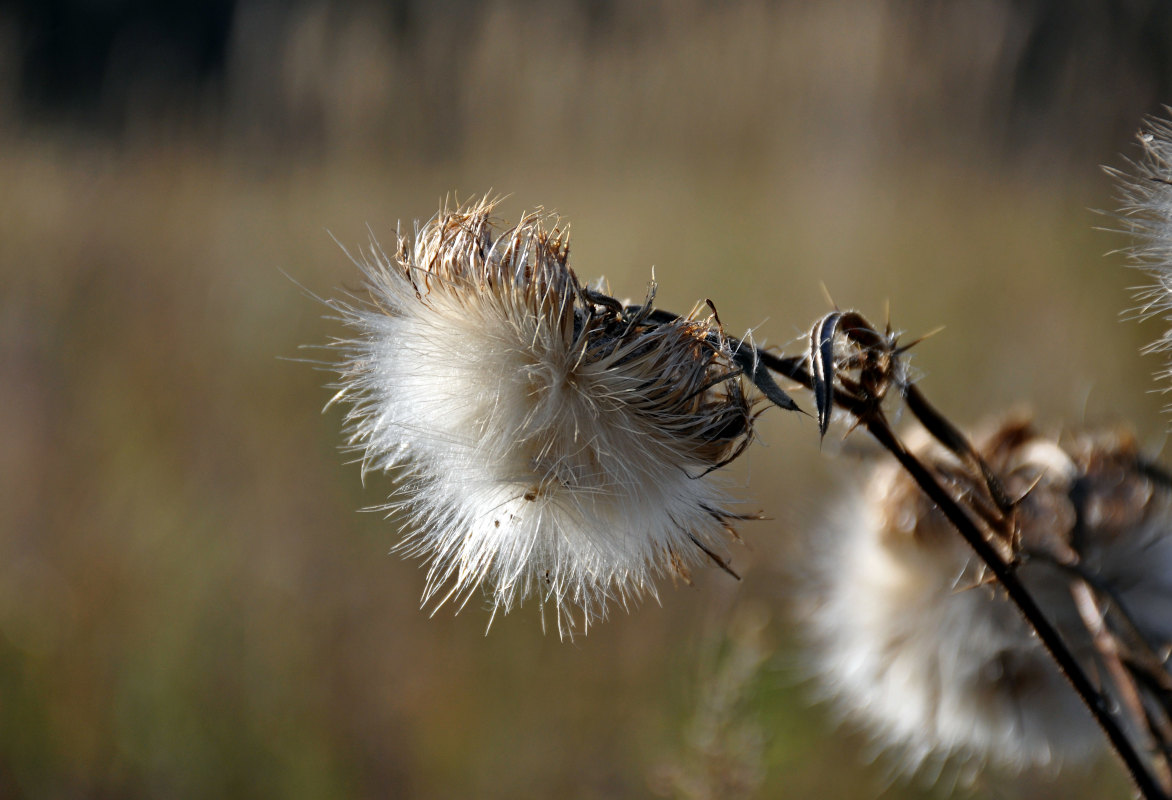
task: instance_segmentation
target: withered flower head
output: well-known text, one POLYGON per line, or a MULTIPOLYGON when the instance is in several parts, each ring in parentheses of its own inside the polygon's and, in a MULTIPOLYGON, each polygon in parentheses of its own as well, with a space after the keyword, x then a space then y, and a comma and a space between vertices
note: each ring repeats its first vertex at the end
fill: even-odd
POLYGON ((401 547, 429 565, 424 601, 465 603, 478 587, 485 587, 495 610, 506 611, 531 594, 556 606, 560 632, 574 630, 573 607, 581 608, 584 624, 606 615, 608 600, 623 603, 655 592, 654 579, 667 573, 687 578, 689 566, 707 557, 719 561, 736 516, 725 509, 729 500, 708 474, 738 456, 752 437, 752 418, 730 345, 713 319, 655 314, 648 303, 632 308, 582 285, 568 265, 568 238, 550 217, 533 213, 508 230, 496 229, 488 200, 442 212, 409 237, 401 236, 392 258, 374 246, 360 264, 365 277, 364 296, 330 303, 355 336, 335 343, 342 355, 335 399, 348 404, 348 444, 362 455, 363 470, 393 470, 400 487, 386 508, 405 513, 409 533, 401 547))
MULTIPOLYGON (((882 745, 899 752, 908 771, 950 760, 961 774, 989 763, 1013 769, 1075 761, 1101 748, 1101 732, 1031 630, 958 533, 904 472, 891 463, 875 468, 862 499, 844 505, 838 519, 822 534, 828 543, 821 565, 821 604, 814 616, 821 674, 844 714, 862 722, 882 745)), ((1072 572, 1056 565, 1073 564, 1097 586, 1109 589, 1114 603, 1127 610, 1140 635, 1157 647, 1172 643, 1172 496, 1144 465, 1132 436, 1115 431, 1080 432, 1055 440, 1038 434, 1026 423, 1013 418, 997 426, 979 442, 979 450, 1016 503, 1016 528, 1023 560, 1018 575, 1090 674, 1106 676, 1072 597, 1072 572)), ((981 477, 940 446, 919 442, 913 451, 955 496, 978 496, 981 477)))

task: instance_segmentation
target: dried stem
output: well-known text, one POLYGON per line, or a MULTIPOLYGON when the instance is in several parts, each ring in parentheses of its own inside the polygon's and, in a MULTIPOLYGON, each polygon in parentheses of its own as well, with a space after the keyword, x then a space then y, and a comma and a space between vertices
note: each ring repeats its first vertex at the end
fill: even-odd
MULTIPOLYGON (((1145 711, 1140 692, 1133 675, 1124 664, 1117 639, 1108 628, 1105 614, 1089 583, 1084 580, 1075 580, 1071 587, 1071 593, 1077 610, 1092 638, 1094 646, 1103 665, 1111 676, 1119 694, 1121 704, 1131 715, 1134 720, 1145 720, 1149 722, 1147 728, 1141 726, 1136 735, 1143 739, 1142 745, 1154 754, 1158 748, 1150 718, 1145 711)), ((1165 761, 1160 760, 1153 763, 1153 771, 1163 791, 1168 792, 1172 783, 1172 776, 1165 761)))

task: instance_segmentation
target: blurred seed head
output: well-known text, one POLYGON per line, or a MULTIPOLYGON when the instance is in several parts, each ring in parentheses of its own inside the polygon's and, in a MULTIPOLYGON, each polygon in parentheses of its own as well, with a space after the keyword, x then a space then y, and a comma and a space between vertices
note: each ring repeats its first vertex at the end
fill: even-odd
POLYGON ((752 418, 730 347, 713 320, 693 317, 664 321, 644 307, 629 309, 606 295, 582 286, 568 265, 568 239, 555 220, 541 214, 526 215, 516 227, 497 229, 488 200, 441 212, 409 237, 400 234, 396 253, 389 257, 375 245, 359 262, 366 281, 362 295, 330 303, 354 336, 334 343, 340 353, 336 400, 347 404, 348 445, 361 455, 363 470, 393 470, 400 487, 385 508, 405 514, 410 532, 400 548, 424 559, 429 569, 423 603, 465 602, 482 586, 495 610, 507 611, 531 594, 554 605, 562 634, 575 630, 575 606, 586 624, 605 615, 608 604, 655 594, 654 579, 667 574, 688 579, 689 567, 706 558, 719 559, 737 516, 725 510, 729 499, 708 473, 738 456, 752 437, 752 418))
MULTIPOLYGON (((958 778, 972 777, 986 763, 1008 768, 1051 767, 1084 758, 1102 747, 1102 734, 1030 629, 963 540, 903 470, 886 463, 874 469, 862 495, 847 499, 822 533, 817 608, 812 614, 820 677, 845 716, 862 723, 880 745, 895 751, 907 772, 951 763, 958 778)), ((1040 435, 1021 419, 1010 419, 995 426, 977 445, 1012 497, 1021 499, 1017 511, 1023 550, 1039 555, 1026 559, 1018 574, 1092 676, 1100 674, 1093 647, 1070 597, 1070 576, 1041 556, 1076 554, 1084 571, 1115 592, 1150 642, 1172 642, 1172 505, 1167 488, 1146 473, 1133 437, 1119 431, 1079 432, 1057 441, 1040 435)), ((918 457, 959 497, 977 489, 978 476, 937 445, 921 441, 913 447, 918 457)))

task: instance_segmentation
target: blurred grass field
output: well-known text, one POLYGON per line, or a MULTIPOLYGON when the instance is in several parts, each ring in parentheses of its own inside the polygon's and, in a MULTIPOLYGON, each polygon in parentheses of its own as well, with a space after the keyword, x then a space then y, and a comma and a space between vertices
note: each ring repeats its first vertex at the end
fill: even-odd
MULTIPOLYGON (((306 5, 282 17, 260 4, 241 5, 222 108, 204 99, 154 112, 149 84, 115 135, 22 115, 10 95, 0 114, 0 797, 734 797, 869 797, 884 789, 885 762, 867 764, 865 742, 813 702, 796 626, 803 554, 816 544, 817 520, 869 454, 861 438, 820 447, 812 420, 766 412, 757 444, 732 473, 747 510, 763 510, 771 520, 746 524, 733 558, 743 583, 713 569, 566 644, 543 632, 530 605, 486 628, 484 608, 421 613, 422 571, 388 552, 399 536, 392 523, 358 510, 382 501, 392 486, 383 476, 366 481, 339 451, 341 414, 323 409, 330 375, 298 361, 341 332, 315 299, 357 284, 357 272, 331 238, 352 247, 433 214, 444 197, 506 192, 505 219, 542 204, 573 222, 572 265, 583 280, 606 276, 615 295, 641 298, 654 266, 661 306, 682 310, 711 297, 729 329, 796 351, 796 340, 833 300, 916 335, 947 326, 915 349, 926 394, 965 424, 1010 407, 1032 407, 1043 426, 1123 418, 1158 452, 1166 425, 1150 375, 1160 364, 1138 353, 1159 327, 1118 321, 1139 276, 1125 271, 1111 220, 1088 210, 1114 208, 1111 183, 1098 167, 1132 151, 1114 116, 1095 129, 1051 129, 1013 143, 996 124, 1002 20, 947 9, 933 17, 862 1, 816 5, 740 2, 721 12, 697 3, 618 12, 600 29, 565 6, 493 5, 473 14, 424 17, 408 44, 388 44, 377 9, 306 5), (728 659, 742 652, 755 667, 718 692, 728 659)), ((1125 782, 1110 762, 1055 780, 991 782, 997 797, 1126 797, 1125 782)), ((1101 88, 1075 85, 1055 102, 1077 120, 1101 88)), ((884 797, 941 797, 915 783, 894 785, 884 797)))

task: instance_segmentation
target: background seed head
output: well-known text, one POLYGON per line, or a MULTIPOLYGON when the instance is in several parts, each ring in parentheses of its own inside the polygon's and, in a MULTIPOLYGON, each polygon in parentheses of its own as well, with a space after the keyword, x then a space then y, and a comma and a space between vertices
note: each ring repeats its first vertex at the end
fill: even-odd
MULTIPOLYGON (((822 533, 827 545, 819 566, 818 606, 812 621, 821 678, 845 716, 862 723, 880 744, 897 752, 908 771, 951 760, 965 773, 988 763, 1010 768, 1051 767, 1085 758, 1103 746, 1098 728, 1002 590, 991 581, 967 545, 906 474, 894 464, 883 464, 872 472, 864 493, 845 503, 822 533)), ((1086 574, 1113 590, 1151 643, 1172 642, 1172 510, 1168 489, 1146 475, 1133 437, 1121 431, 1081 431, 1056 440, 1040 435, 1022 420, 1011 419, 998 424, 978 442, 981 452, 1018 504, 1018 521, 1022 548, 1037 554, 1074 552, 1086 574)), ((1092 644, 1071 599, 1069 575, 1041 557, 1028 558, 1019 570, 1021 578, 1090 674, 1101 674, 1092 644)), ((964 497, 980 478, 940 448, 920 441, 914 451, 956 495, 964 497)))

